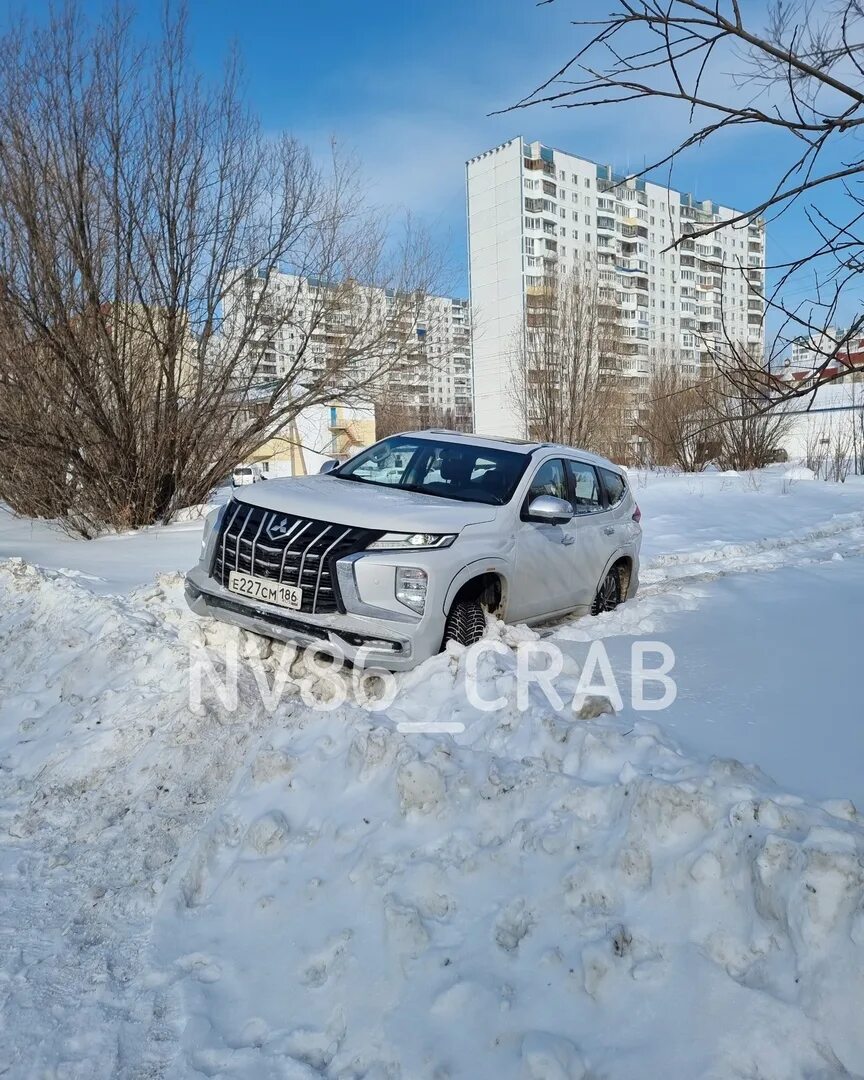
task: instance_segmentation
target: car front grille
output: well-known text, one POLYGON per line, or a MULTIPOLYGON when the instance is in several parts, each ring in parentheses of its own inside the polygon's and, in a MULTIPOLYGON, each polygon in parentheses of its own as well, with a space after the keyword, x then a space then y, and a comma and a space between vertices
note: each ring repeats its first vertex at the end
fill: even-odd
POLYGON ((215 548, 211 575, 227 589, 231 570, 255 575, 303 589, 301 612, 320 614, 344 610, 338 588, 335 566, 337 560, 363 549, 384 533, 377 531, 301 517, 232 500, 226 511, 215 548))

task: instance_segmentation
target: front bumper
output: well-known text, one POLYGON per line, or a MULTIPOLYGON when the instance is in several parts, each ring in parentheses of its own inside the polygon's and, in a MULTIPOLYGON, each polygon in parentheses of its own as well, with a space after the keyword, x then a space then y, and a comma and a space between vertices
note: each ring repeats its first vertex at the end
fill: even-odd
POLYGON ((212 617, 277 640, 336 653, 358 667, 382 668, 393 671, 408 670, 438 652, 443 636, 444 616, 428 609, 422 618, 393 616, 381 617, 351 613, 309 614, 242 598, 223 587, 200 564, 187 573, 185 591, 188 606, 198 615, 212 617))

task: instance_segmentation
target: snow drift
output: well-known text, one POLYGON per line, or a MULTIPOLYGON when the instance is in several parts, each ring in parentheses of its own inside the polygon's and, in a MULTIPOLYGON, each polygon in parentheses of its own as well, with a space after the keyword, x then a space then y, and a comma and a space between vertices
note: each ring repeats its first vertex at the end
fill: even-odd
MULTIPOLYGON (((3 647, 0 713, 0 888, 1 1074, 11 1076, 312 1078, 576 1077, 830 1077, 864 1073, 864 829, 851 803, 807 804, 735 762, 692 760, 631 712, 582 721, 534 696, 524 712, 516 708, 514 653, 486 656, 478 673, 481 695, 508 699, 502 712, 479 713, 466 700, 464 657, 456 650, 401 678, 398 702, 379 714, 351 706, 317 712, 292 695, 271 715, 262 707, 250 668, 244 670, 238 711, 229 713, 214 699, 197 715, 188 705, 188 649, 202 649, 199 625, 178 606, 179 579, 172 575, 129 597, 96 596, 71 577, 18 562, 0 563, 0 631, 3 647), (464 722, 462 735, 400 735, 397 724, 420 719, 464 722)), ((575 688, 576 668, 565 668, 564 690, 575 688)), ((279 651, 261 662, 272 675, 279 651)))

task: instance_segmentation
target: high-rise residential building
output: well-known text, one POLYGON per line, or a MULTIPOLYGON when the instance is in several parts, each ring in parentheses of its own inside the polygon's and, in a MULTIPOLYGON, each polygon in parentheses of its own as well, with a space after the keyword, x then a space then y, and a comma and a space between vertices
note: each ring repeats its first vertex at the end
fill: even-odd
MULTIPOLYGON (((406 425, 444 424, 470 432, 472 424, 471 320, 468 299, 427 295, 407 328, 416 338, 417 347, 411 360, 391 368, 370 356, 364 361, 370 371, 384 371, 363 389, 363 397, 373 403, 402 411, 406 425)), ((274 273, 269 286, 270 304, 263 306, 257 318, 259 334, 250 341, 249 352, 257 365, 257 376, 261 382, 278 379, 298 367, 297 358, 302 353, 300 368, 319 378, 328 368, 328 361, 343 349, 347 323, 351 321, 350 312, 340 312, 337 304, 321 300, 320 291, 332 288, 328 284, 285 273, 274 273), (285 306, 291 309, 291 319, 273 316, 285 306)), ((254 271, 238 282, 236 293, 226 304, 224 333, 231 335, 233 322, 241 324, 245 314, 258 300, 262 283, 254 271)), ((370 285, 364 292, 363 317, 368 318, 368 310, 378 308, 383 321, 393 297, 384 289, 370 285)), ((366 377, 360 370, 354 375, 357 381, 366 377)), ((381 333, 372 319, 371 326, 381 333)))
POLYGON ((447 426, 463 431, 471 431, 473 427, 471 353, 471 328, 470 307, 467 299, 442 297, 428 297, 425 302, 426 321, 418 322, 418 334, 425 343, 427 363, 420 367, 395 368, 387 378, 387 396, 405 410, 407 424, 421 426, 447 426))
POLYGON ((605 290, 614 291, 616 314, 622 340, 620 376, 632 393, 635 407, 645 399, 652 366, 672 361, 694 377, 730 340, 761 361, 764 350, 764 305, 765 229, 761 219, 724 225, 708 236, 686 238, 704 226, 732 221, 737 211, 643 179, 618 175, 612 168, 518 137, 470 159, 467 164, 470 294, 473 322, 474 419, 476 432, 523 436, 524 422, 513 398, 511 363, 517 341, 532 323, 532 309, 541 310, 545 285, 551 275, 563 276, 574 270, 596 272, 605 290), (668 246, 684 237, 675 249, 668 246))

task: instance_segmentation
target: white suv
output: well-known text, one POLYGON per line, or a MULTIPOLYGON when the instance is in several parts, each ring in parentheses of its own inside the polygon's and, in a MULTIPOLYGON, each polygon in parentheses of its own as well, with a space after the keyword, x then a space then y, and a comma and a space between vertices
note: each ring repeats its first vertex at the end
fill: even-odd
POLYGON ((641 539, 640 516, 622 469, 601 457, 565 446, 482 437, 443 431, 424 431, 390 436, 325 474, 282 480, 236 489, 229 503, 208 515, 199 564, 186 575, 186 597, 192 609, 274 638, 339 649, 352 663, 406 670, 438 652, 449 639, 470 645, 484 634, 486 611, 510 622, 534 623, 568 614, 606 611, 636 593, 641 539))

